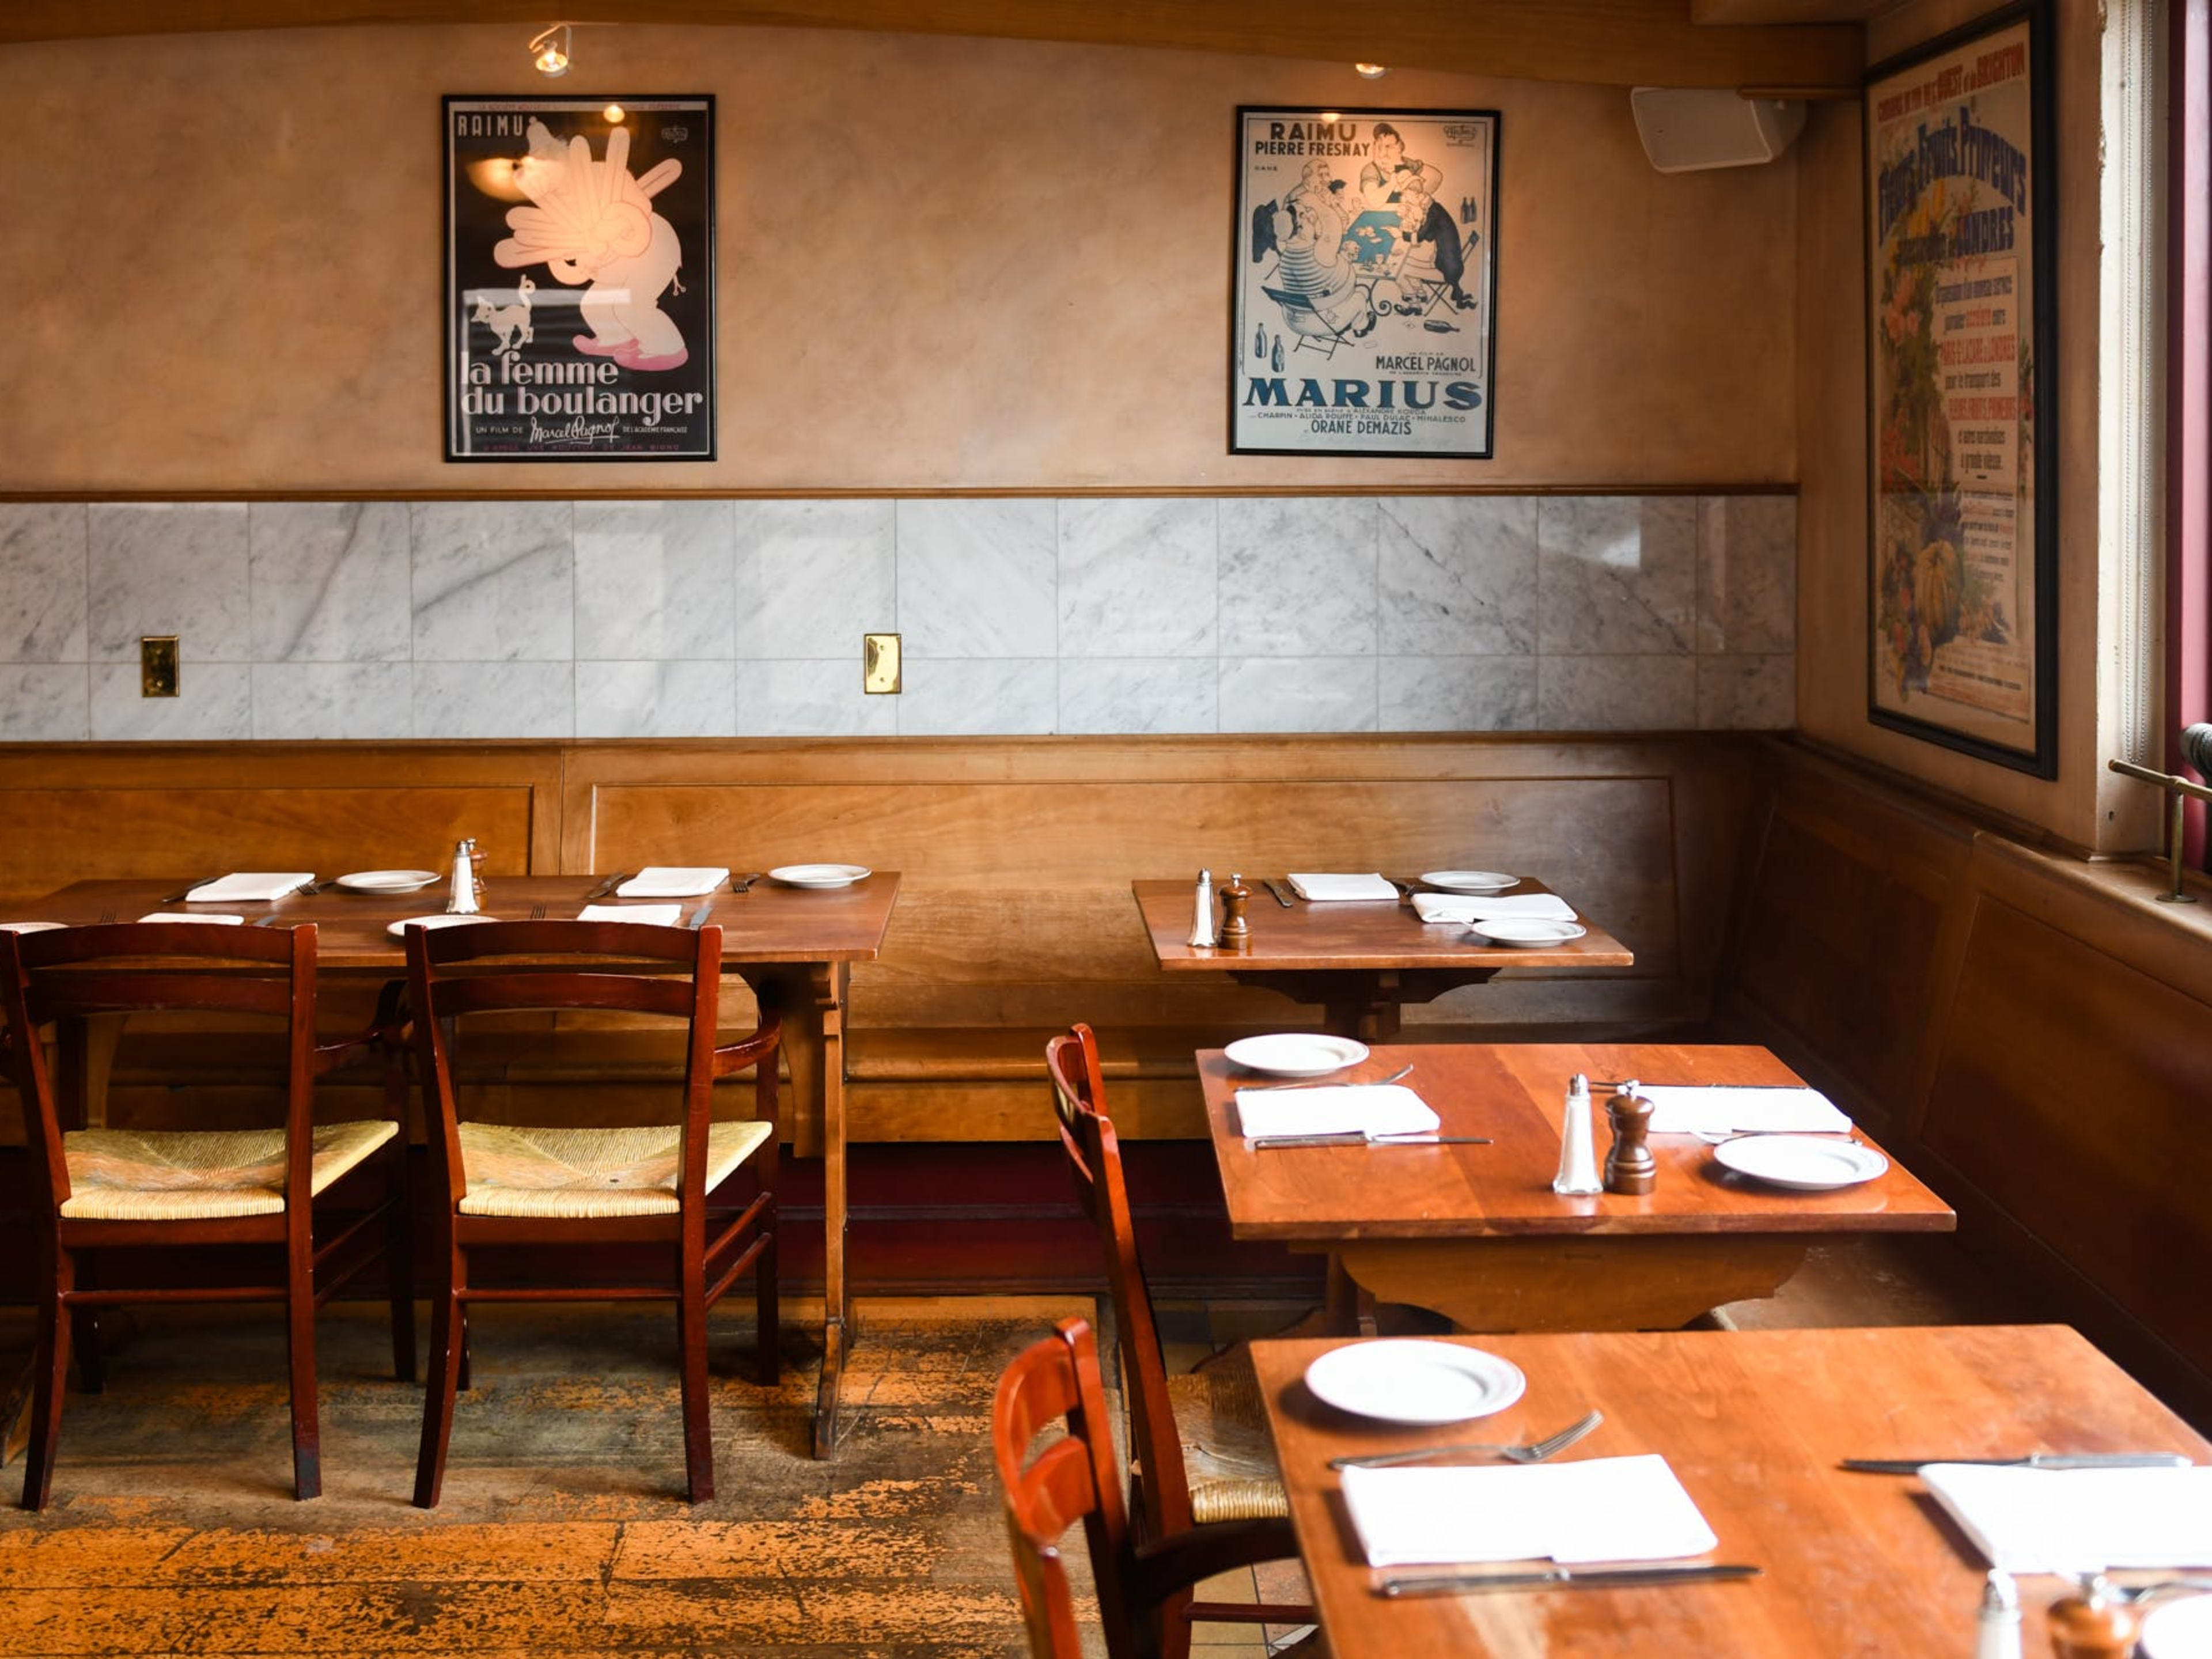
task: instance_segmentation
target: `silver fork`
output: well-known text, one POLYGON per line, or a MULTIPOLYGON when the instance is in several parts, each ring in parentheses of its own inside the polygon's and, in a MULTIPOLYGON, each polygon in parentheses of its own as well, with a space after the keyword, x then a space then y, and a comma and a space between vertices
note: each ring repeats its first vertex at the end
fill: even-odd
POLYGON ((117 913, 112 910, 108 910, 101 913, 98 919, 98 925, 112 925, 117 920, 117 913))
POLYGON ((1543 1440, 1527 1443, 1457 1443, 1398 1452, 1335 1457, 1329 1461, 1330 1468, 1382 1468, 1421 1462, 1441 1456, 1486 1453, 1520 1465, 1544 1462, 1586 1437, 1603 1423, 1602 1413, 1594 1409, 1579 1420, 1543 1440))

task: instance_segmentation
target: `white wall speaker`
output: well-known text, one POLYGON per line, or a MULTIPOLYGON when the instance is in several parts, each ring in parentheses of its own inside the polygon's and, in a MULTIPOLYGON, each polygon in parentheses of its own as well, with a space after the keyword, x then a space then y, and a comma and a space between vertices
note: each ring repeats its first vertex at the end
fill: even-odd
POLYGON ((1761 164, 1778 158, 1803 129, 1807 111, 1802 101, 1745 98, 1729 89, 1640 87, 1632 88, 1632 106, 1639 136, 1653 167, 1663 173, 1761 164))

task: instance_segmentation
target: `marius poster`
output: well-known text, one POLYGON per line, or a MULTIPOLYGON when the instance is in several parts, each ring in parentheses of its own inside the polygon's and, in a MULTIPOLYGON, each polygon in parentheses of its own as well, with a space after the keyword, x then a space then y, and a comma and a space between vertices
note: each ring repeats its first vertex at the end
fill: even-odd
POLYGON ((1489 111, 1330 111, 1244 107, 1237 112, 1237 180, 1231 395, 1231 453, 1488 458, 1492 454, 1499 115, 1489 111))
POLYGON ((2044 776, 2055 770, 2055 506, 2051 469, 2053 306, 2047 102, 2033 13, 2024 8, 1871 72, 1867 94, 1871 571, 1870 718, 1876 723, 2044 776))
POLYGON ((714 100, 699 97, 446 97, 443 106, 447 167, 446 287, 447 460, 710 460, 715 456, 714 100))

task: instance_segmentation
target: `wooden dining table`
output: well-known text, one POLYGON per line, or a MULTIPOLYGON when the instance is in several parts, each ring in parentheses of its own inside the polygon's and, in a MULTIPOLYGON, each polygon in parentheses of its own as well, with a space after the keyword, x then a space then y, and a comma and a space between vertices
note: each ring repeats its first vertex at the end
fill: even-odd
MULTIPOLYGON (((712 922, 723 929, 723 967, 781 1007, 785 1024, 781 1050, 791 1082, 793 1151, 824 1159, 824 1348, 813 1431, 814 1454, 826 1458, 836 1445, 842 1372, 855 1335, 847 1256, 848 1199, 843 1036, 851 965, 878 956, 901 884, 897 872, 877 871, 848 888, 807 890, 760 878, 741 894, 725 885, 714 894, 677 901, 686 923, 712 922)), ((448 887, 445 879, 412 893, 358 893, 331 886, 269 902, 193 905, 174 900, 185 879, 80 881, 16 909, 16 919, 79 925, 163 912, 243 915, 246 926, 316 924, 319 973, 340 978, 397 979, 405 972, 404 945, 390 927, 404 919, 442 912, 448 887)), ((482 913, 502 919, 574 917, 585 903, 621 904, 621 898, 592 896, 610 878, 582 875, 492 875, 483 878, 482 913)), ((83 1067, 91 1111, 99 1113, 122 1025, 111 1020, 63 1034, 64 1062, 83 1067)))
MULTIPOLYGON (((1564 1197, 1555 1193, 1565 1095, 1571 1076, 1660 1084, 1801 1085, 1802 1080, 1763 1047, 1674 1044, 1382 1045, 1336 1080, 1359 1082, 1413 1066, 1405 1081, 1440 1117, 1442 1136, 1487 1137, 1491 1145, 1352 1146, 1255 1151, 1245 1146, 1234 1102, 1238 1087, 1278 1081, 1240 1069, 1217 1048, 1196 1055, 1233 1236, 1328 1254, 1341 1277, 1380 1301, 1433 1309, 1467 1330, 1600 1330, 1676 1328, 1725 1303, 1771 1296, 1801 1267, 1809 1243, 1822 1237, 1878 1231, 1936 1232, 1955 1227, 1954 1211, 1899 1164, 1861 1185, 1826 1192, 1792 1191, 1755 1183, 1722 1167, 1696 1135, 1652 1136, 1656 1184, 1647 1196, 1564 1197)), ((1601 1158, 1609 1140, 1602 1097, 1595 1100, 1601 1158)))
MULTIPOLYGON (((1456 988, 1487 981, 1504 969, 1623 968, 1634 965, 1631 951, 1585 915, 1586 936, 1553 946, 1518 947, 1486 943, 1462 924, 1424 924, 1407 896, 1391 901, 1308 902, 1291 894, 1287 908, 1255 878, 1246 913, 1252 937, 1243 949, 1188 945, 1194 915, 1193 882, 1138 879, 1132 888, 1154 956, 1163 972, 1183 975, 1223 975, 1236 983, 1273 991, 1299 1003, 1322 1006, 1327 1030, 1365 1042, 1388 1041, 1398 1033, 1403 1006, 1425 1004, 1456 988)), ((1552 890, 1531 878, 1502 896, 1534 896, 1552 890)))
MULTIPOLYGON (((1256 1340, 1251 1355, 1319 1620, 1336 1659, 1430 1659, 1430 1656, 1573 1656, 1575 1659, 1679 1659, 1679 1656, 1971 1655, 1986 1565, 1914 1475, 1864 1474, 1839 1468, 1844 1458, 2009 1457, 2039 1451, 2174 1452, 2205 1462, 2212 1446, 2072 1329, 2057 1325, 1513 1335, 1459 1340, 1511 1361, 1527 1377, 1526 1393, 1510 1407, 1476 1421, 1415 1429, 1358 1417, 1322 1403, 1302 1380, 1311 1362, 1339 1341, 1256 1340), (1543 1589, 1386 1599, 1357 1540, 1330 1459, 1462 1441, 1524 1443, 1546 1437, 1595 1407, 1604 1422, 1556 1459, 1662 1455, 1719 1540, 1710 1559, 1759 1566, 1757 1578, 1643 1588, 1543 1589)), ((2069 1587, 2055 1577, 2021 1577, 2025 1653, 2050 1653, 2044 1610, 2069 1587)), ((1513 1568, 1395 1568, 1400 1575, 1513 1568)), ((2172 1576, 2116 1573, 2122 1583, 2172 1576)))

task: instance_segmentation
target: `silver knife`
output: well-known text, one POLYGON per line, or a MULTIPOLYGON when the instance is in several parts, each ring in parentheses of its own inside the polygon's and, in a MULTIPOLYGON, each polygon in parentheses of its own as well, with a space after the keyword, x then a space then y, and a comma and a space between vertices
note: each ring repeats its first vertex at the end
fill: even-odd
POLYGON ((685 925, 695 932, 706 922, 713 908, 714 901, 710 899, 698 905, 685 925))
POLYGON ((1337 1146, 1373 1146, 1376 1147, 1495 1144, 1490 1138, 1423 1134, 1389 1135, 1370 1138, 1362 1133, 1261 1137, 1247 1143, 1252 1151, 1337 1146))
POLYGON ((635 872, 619 872, 603 880, 600 884, 585 896, 586 902, 605 897, 613 892, 616 888, 630 878, 635 872))
POLYGON ((1839 1466, 1848 1471, 1879 1474, 1914 1474, 1930 1464, 1948 1463, 1989 1467, 2013 1467, 2066 1470, 2136 1468, 2193 1468, 2193 1460, 2185 1455, 2165 1453, 2099 1453, 2073 1454, 2037 1453, 2016 1457, 1934 1457, 1917 1459, 1844 1459, 1839 1466))
POLYGON ((1762 1567, 1741 1564, 1692 1564, 1588 1569, 1555 1568, 1533 1571, 1384 1577, 1376 1587, 1376 1594, 1392 1599, 1431 1595, 1458 1595, 1496 1590, 1571 1588, 1623 1588, 1697 1582, 1744 1579, 1761 1576, 1762 1567))
POLYGON ((1285 908, 1295 908, 1293 899, 1283 884, 1273 878, 1265 878, 1264 884, 1280 906, 1285 908))

